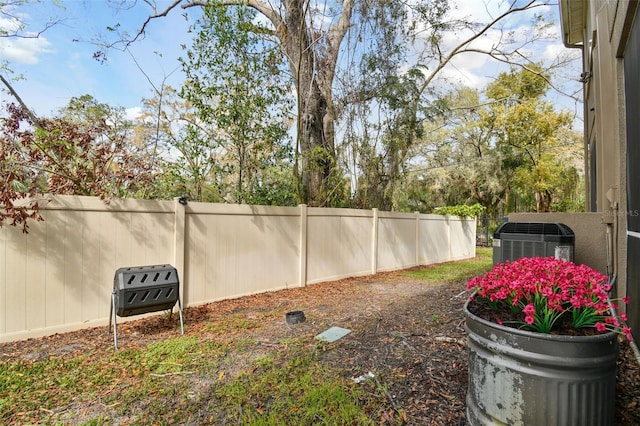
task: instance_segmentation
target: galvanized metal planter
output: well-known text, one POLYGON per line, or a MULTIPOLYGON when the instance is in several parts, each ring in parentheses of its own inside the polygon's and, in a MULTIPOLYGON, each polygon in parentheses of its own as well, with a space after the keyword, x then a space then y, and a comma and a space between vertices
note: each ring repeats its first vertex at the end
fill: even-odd
POLYGON ((619 352, 617 334, 612 332, 590 336, 561 336, 525 331, 499 325, 481 318, 468 311, 469 301, 464 307, 469 348, 469 378, 467 398, 467 419, 470 425, 491 425, 600 426, 613 425, 615 412, 616 360, 619 352))

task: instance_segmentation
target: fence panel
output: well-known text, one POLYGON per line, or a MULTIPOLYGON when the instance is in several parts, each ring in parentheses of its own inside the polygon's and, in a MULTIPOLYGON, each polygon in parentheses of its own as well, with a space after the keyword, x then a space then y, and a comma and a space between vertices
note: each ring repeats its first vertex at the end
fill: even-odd
POLYGON ((183 277, 186 283, 184 292, 185 306, 207 303, 213 301, 291 287, 300 285, 298 276, 299 236, 299 208, 276 207, 268 208, 263 207, 198 203, 190 203, 187 207, 185 255, 185 270, 183 277))
POLYGON ((451 260, 451 240, 449 222, 449 216, 435 215, 422 215, 420 221, 420 264, 432 264, 451 260))
POLYGON ((468 220, 455 217, 449 217, 450 249, 450 256, 449 260, 459 260, 469 258, 475 256, 476 234, 476 226, 475 219, 470 219, 468 220))
POLYGON ((371 244, 373 228, 373 216, 371 211, 348 209, 309 208, 307 220, 307 284, 339 279, 350 276, 367 275, 371 270, 371 244))
POLYGON ((107 320, 114 272, 119 266, 133 266, 150 262, 167 263, 171 260, 173 210, 152 201, 126 200, 113 201, 109 207, 99 200, 88 197, 54 197, 42 212, 45 221, 31 224, 28 235, 18 229, 4 225, 0 232, 0 243, 4 248, 2 261, 6 268, 0 274, 0 291, 5 293, 0 315, 0 341, 55 333, 103 323, 107 320))
POLYGON ((416 214, 401 213, 379 212, 378 237, 378 271, 386 271, 411 267, 417 265, 416 252, 416 214))
POLYGON ((247 206, 200 203, 189 203, 185 206, 173 201, 114 200, 107 204, 94 197, 56 196, 41 210, 46 221, 31 224, 28 235, 8 225, 0 229, 0 341, 16 340, 107 324, 114 273, 119 267, 161 264, 174 264, 180 275, 183 306, 190 306, 257 293, 424 264, 460 259, 475 255, 475 221, 440 216, 381 212, 369 210, 247 206))

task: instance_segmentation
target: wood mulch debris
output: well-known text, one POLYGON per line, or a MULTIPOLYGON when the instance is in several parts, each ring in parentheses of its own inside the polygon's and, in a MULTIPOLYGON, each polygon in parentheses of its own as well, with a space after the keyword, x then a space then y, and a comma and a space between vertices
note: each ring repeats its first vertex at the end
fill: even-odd
MULTIPOLYGON (((467 353, 462 306, 467 297, 465 282, 432 285, 403 276, 401 272, 390 272, 256 295, 184 309, 186 334, 198 336, 206 332, 205 324, 223 322, 231 316, 261 319, 261 326, 246 331, 267 347, 287 337, 313 337, 333 326, 351 329, 351 333, 337 341, 323 345, 321 360, 347 377, 372 376, 381 386, 388 401, 388 411, 371 414, 378 424, 397 424, 398 419, 409 425, 466 425, 465 398, 467 383, 467 353), (306 322, 293 325, 285 324, 285 312, 303 310, 306 322)), ((98 355, 113 351, 113 339, 106 326, 41 338, 0 344, 0 363, 19 359, 35 361, 52 357, 71 357, 92 351, 98 355)), ((616 425, 640 425, 640 366, 629 344, 621 340, 621 353, 619 357, 616 408, 616 425)), ((143 346, 176 336, 176 321, 168 321, 166 314, 118 324, 119 347, 143 346)))

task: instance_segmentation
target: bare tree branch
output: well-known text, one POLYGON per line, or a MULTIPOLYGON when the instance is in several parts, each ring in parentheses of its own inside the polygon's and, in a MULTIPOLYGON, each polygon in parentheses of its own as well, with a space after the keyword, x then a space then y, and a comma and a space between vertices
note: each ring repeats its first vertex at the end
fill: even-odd
MULTIPOLYGON (((218 3, 225 6, 247 6, 256 10, 265 16, 273 24, 277 31, 284 27, 284 22, 279 14, 272 6, 265 2, 260 0, 223 0, 218 3)), ((193 7, 205 7, 211 2, 204 0, 192 0, 181 6, 185 9, 193 7)))
MULTIPOLYGON (((175 8, 183 1, 181 0, 174 0, 174 2, 169 5, 164 11, 149 16, 142 25, 141 27, 133 38, 125 42, 125 47, 129 47, 133 43, 139 39, 144 34, 147 27, 151 21, 158 18, 165 17, 175 8)), ((146 3, 149 4, 149 2, 146 3)))
POLYGON ((31 109, 29 109, 27 105, 15 90, 9 81, 0 73, 0 79, 10 93, 16 100, 23 109, 28 115, 31 120, 36 127, 41 128, 40 120, 31 109))
POLYGON ((17 10, 18 7, 27 4, 28 0, 14 0, 12 1, 0 2, 0 15, 6 23, 5 22, 4 28, 0 28, 0 38, 14 38, 33 39, 38 38, 45 32, 54 26, 64 21, 62 19, 53 19, 44 24, 43 28, 35 32, 29 32, 25 31, 26 25, 24 22, 24 15, 19 13, 12 13, 13 10, 17 10), (14 23, 14 29, 5 27, 14 23))
POLYGON ((62 20, 57 20, 46 23, 42 29, 37 32, 33 33, 19 33, 19 29, 17 29, 11 33, 10 33, 5 30, 0 30, 0 37, 9 38, 35 39, 39 38, 41 35, 54 26, 64 21, 62 20))
POLYGON ((442 69, 457 55, 465 52, 465 46, 467 46, 490 30, 492 28, 499 22, 511 14, 531 9, 535 7, 547 6, 543 4, 535 4, 537 0, 530 0, 528 3, 520 7, 512 7, 489 22, 479 31, 471 37, 465 40, 452 49, 450 53, 440 60, 438 64, 418 89, 416 97, 414 101, 416 108, 422 95, 442 69))
POLYGON ((488 51, 480 49, 469 48, 462 51, 460 53, 466 52, 467 53, 477 53, 486 55, 497 61, 523 69, 541 78, 554 90, 560 94, 568 97, 577 101, 581 100, 573 94, 568 93, 564 91, 559 87, 553 83, 551 79, 549 79, 547 75, 535 69, 530 67, 527 63, 514 61, 508 58, 511 55, 516 55, 521 57, 527 61, 525 62, 530 62, 529 60, 516 50, 516 51, 509 53, 494 51, 488 51))

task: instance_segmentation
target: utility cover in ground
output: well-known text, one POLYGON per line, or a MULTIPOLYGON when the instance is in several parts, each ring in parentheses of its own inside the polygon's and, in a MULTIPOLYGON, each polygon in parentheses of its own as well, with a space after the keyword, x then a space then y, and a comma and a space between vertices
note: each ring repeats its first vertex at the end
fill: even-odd
POLYGON ((351 330, 335 326, 314 337, 317 339, 328 342, 332 342, 336 341, 345 336, 351 332, 351 330))

